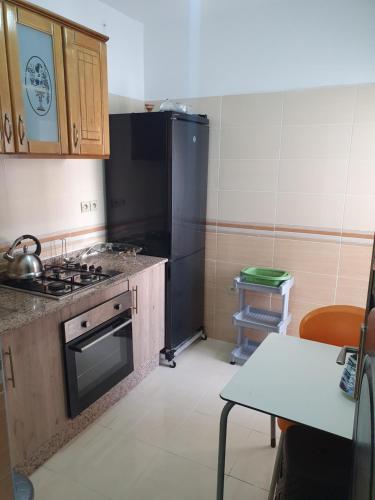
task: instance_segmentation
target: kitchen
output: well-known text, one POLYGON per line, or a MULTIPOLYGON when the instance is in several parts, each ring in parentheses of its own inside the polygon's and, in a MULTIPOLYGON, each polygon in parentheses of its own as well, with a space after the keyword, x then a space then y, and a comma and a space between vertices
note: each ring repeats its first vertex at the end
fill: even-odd
MULTIPOLYGON (((368 0, 337 6, 299 4, 259 6, 238 0, 231 9, 224 3, 185 1, 179 10, 163 1, 158 7, 145 2, 96 1, 92 10, 86 2, 35 1, 51 14, 23 2, 11 0, 2 4, 0 66, 7 67, 8 77, 1 82, 0 93, 3 118, 0 166, 0 247, 4 255, 21 234, 37 237, 47 283, 42 284, 42 293, 61 295, 61 281, 71 280, 70 290, 58 300, 1 286, 0 291, 0 326, 7 405, 10 458, 0 478, 11 480, 10 466, 32 479, 36 498, 64 498, 67 490, 72 498, 146 498, 157 488, 159 498, 214 498, 221 390, 240 367, 229 364, 237 336, 232 317, 238 309, 239 294, 232 281, 246 265, 287 270, 295 281, 290 290, 288 335, 298 337, 301 320, 312 310, 334 304, 365 308, 374 231, 373 133, 375 120, 375 92, 371 49, 375 43, 370 21, 375 6, 368 0), (175 131, 156 140, 166 118, 176 104, 182 106, 183 124, 208 131, 206 168, 207 179, 187 176, 179 192, 163 183, 161 166, 165 142, 174 143, 175 131), (43 115, 40 93, 25 101, 16 50, 30 30, 53 37, 53 61, 60 61, 47 84, 58 89, 49 114, 43 115), (87 350, 87 338, 96 340, 102 322, 105 328, 124 328, 109 338, 118 346, 117 371, 87 398, 79 398, 77 369, 66 346, 87 350), (178 193, 177 255, 162 251, 165 220, 155 216, 145 232, 156 240, 135 238, 140 232, 132 207, 142 217, 156 214, 165 201, 178 193), (169 333, 185 327, 203 306, 190 336, 195 341, 179 355, 165 335, 168 311, 176 316, 169 333), (173 260, 197 254, 203 249, 205 253, 173 283, 179 288, 169 292, 165 271, 173 260), (161 118, 158 125, 135 141, 136 117, 161 118), (34 129, 26 117, 33 104, 42 116, 40 129, 34 129), (189 207, 194 204, 197 223, 185 231, 189 207), (131 206, 140 185, 148 193, 140 205, 131 206), (199 203, 190 201, 189 181, 199 187, 199 203), (120 157, 127 173, 116 179, 116 159, 120 157), (80 63, 94 77, 79 80, 80 63), (47 134, 48 141, 31 140, 33 133, 47 134), (177 298, 194 287, 192 300, 177 298), (114 140, 116 119, 120 124, 120 140, 114 140), (114 451, 108 467, 98 456, 108 457, 114 451), (133 246, 110 247, 121 240, 133 246), (54 115, 54 128, 43 116, 54 115), (133 116, 131 133, 125 117, 133 116), (198 275, 198 291, 192 281, 198 275)), ((226 492, 227 498, 267 498, 276 451, 269 446, 269 416, 237 407, 231 417, 227 459, 226 492)), ((250 292, 246 295, 259 310, 280 310, 280 296, 250 292)), ((0 268, 11 279, 11 261, 2 258, 0 268)), ((265 334, 249 329, 251 339, 260 344, 265 334)), ((38 246, 27 238, 16 247, 27 243, 30 255, 38 246)), ((97 343, 94 351, 101 355, 107 342, 97 343)), ((34 55, 25 50, 24 64, 34 55)))

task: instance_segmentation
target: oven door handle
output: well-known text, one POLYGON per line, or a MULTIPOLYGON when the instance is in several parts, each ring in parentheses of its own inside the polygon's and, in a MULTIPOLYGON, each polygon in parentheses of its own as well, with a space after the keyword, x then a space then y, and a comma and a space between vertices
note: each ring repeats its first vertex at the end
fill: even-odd
POLYGON ((124 328, 128 325, 132 323, 132 319, 130 319, 122 323, 105 334, 99 337, 93 341, 87 344, 82 345, 80 348, 80 344, 71 347, 71 349, 77 352, 82 353, 101 341, 118 332, 124 328))

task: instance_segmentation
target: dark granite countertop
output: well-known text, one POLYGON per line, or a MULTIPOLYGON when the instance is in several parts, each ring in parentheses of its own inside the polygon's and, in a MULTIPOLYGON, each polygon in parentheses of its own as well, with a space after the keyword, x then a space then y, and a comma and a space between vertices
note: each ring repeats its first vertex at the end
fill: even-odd
POLYGON ((158 265, 167 261, 166 259, 141 255, 137 255, 136 257, 113 254, 101 254, 84 259, 88 264, 92 263, 103 266, 103 272, 112 270, 121 273, 105 281, 81 291, 77 294, 65 297, 59 300, 37 296, 27 293, 0 287, 0 335, 30 323, 39 318, 50 314, 55 313, 79 297, 86 297, 97 292, 99 288, 102 289, 124 281, 148 268, 158 265))

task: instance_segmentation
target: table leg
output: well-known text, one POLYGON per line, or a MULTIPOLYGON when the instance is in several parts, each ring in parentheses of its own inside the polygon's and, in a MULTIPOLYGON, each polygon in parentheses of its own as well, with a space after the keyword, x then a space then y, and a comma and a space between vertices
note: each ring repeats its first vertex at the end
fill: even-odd
POLYGON ((227 402, 224 407, 221 414, 220 423, 219 439, 218 460, 217 483, 217 500, 223 500, 224 496, 224 490, 225 468, 226 440, 227 432, 227 421, 230 410, 232 409, 235 403, 231 402, 227 402))
POLYGON ((276 447, 276 420, 275 416, 271 416, 271 447, 274 448, 276 447))

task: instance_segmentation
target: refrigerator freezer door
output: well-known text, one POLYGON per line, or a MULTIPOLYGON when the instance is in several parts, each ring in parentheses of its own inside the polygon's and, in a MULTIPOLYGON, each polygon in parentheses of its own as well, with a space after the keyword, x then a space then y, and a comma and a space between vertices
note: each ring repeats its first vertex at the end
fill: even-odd
POLYGON ((166 349, 174 349, 198 332, 203 327, 204 305, 204 268, 205 252, 203 250, 189 256, 167 264, 166 311, 166 349))
POLYGON ((174 260, 194 253, 204 248, 205 244, 205 231, 207 187, 208 141, 209 126, 176 118, 172 120, 172 142, 171 146, 172 162, 171 174, 172 178, 171 235, 171 259, 174 260))
POLYGON ((106 181, 107 224, 109 241, 116 242, 128 242, 142 247, 144 254, 166 257, 170 255, 170 245, 168 215, 168 177, 166 157, 166 144, 167 130, 165 119, 157 113, 146 115, 138 114, 110 115, 110 122, 111 158, 107 160, 105 173, 106 181))

